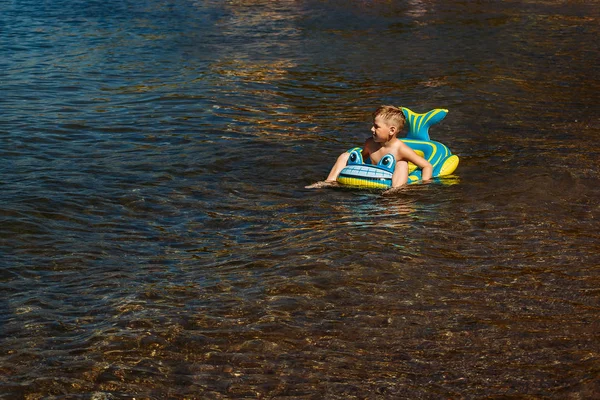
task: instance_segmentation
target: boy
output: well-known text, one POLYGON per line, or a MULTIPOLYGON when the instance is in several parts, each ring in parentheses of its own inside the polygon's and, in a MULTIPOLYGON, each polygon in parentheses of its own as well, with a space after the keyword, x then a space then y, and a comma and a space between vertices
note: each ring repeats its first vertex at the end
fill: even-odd
MULTIPOLYGON (((400 187, 407 183, 409 170, 407 162, 411 162, 422 169, 422 181, 431 180, 433 168, 431 164, 417 154, 397 137, 405 125, 405 116, 401 109, 393 106, 380 106, 373 114, 372 136, 366 140, 362 152, 362 156, 366 163, 377 164, 384 155, 391 154, 396 158, 396 166, 392 178, 392 189, 400 187)), ((331 170, 326 180, 305 187, 308 188, 317 188, 335 184, 338 176, 343 168, 348 164, 349 152, 340 155, 331 170)))

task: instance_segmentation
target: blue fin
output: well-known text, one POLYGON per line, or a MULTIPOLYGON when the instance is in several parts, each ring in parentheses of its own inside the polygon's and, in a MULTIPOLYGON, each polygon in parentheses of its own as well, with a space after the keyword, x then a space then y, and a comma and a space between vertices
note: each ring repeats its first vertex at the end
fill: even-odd
POLYGON ((430 126, 435 124, 444 119, 448 112, 448 109, 434 109, 424 114, 418 114, 405 107, 401 107, 402 110, 406 118, 408 125, 408 133, 406 138, 420 140, 429 141, 430 139, 428 130, 430 126))

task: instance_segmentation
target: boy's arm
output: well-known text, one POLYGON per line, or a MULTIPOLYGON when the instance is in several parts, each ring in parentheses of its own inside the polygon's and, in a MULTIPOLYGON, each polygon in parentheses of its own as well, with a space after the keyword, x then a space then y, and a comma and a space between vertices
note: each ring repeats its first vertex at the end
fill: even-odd
POLYGON ((392 188, 396 188, 402 186, 406 184, 408 180, 408 171, 409 173, 408 163, 405 161, 398 161, 396 164, 395 169, 392 176, 392 188))
MULTIPOLYGON (((349 152, 344 152, 339 156, 334 165, 330 171, 328 176, 325 181, 321 181, 304 187, 306 188, 319 188, 333 185, 337 184, 337 178, 346 165, 347 165, 350 154, 349 152)), ((362 154, 363 158, 369 157, 370 153, 369 144, 371 139, 367 139, 363 147, 362 154)))
POLYGON ((422 180, 425 181, 430 180, 432 177, 433 168, 431 164, 427 160, 420 156, 409 147, 405 146, 406 147, 402 147, 400 151, 401 155, 400 159, 410 162, 414 164, 418 167, 422 169, 422 180))
POLYGON ((337 184, 337 178, 342 170, 347 164, 350 153, 346 152, 340 155, 337 159, 334 165, 331 169, 328 176, 325 181, 320 181, 310 185, 304 187, 309 189, 325 187, 330 186, 337 184))
POLYGON ((351 153, 345 152, 340 155, 336 161, 336 162, 332 168, 325 182, 331 183, 336 181, 339 175, 342 170, 347 164, 350 154, 351 153))
POLYGON ((373 139, 369 138, 367 139, 366 139, 362 149, 361 153, 363 160, 367 160, 370 156, 371 152, 371 148, 373 141, 373 139))
MULTIPOLYGON (((346 167, 350 154, 349 152, 344 152, 339 156, 331 170, 325 182, 330 183, 336 182, 337 178, 342 170, 346 167)), ((370 154, 368 146, 369 141, 368 138, 364 145, 362 150, 362 154, 363 158, 367 158, 370 154)))

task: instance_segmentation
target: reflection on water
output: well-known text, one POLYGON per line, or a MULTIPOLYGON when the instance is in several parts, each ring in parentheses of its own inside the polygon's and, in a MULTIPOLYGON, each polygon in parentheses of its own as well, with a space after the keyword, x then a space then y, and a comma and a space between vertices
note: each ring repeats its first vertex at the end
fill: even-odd
POLYGON ((168 398, 419 398, 508 397, 595 398, 600 394, 598 328, 598 153, 598 13, 594 4, 529 1, 489 3, 418 1, 224 1, 109 3, 62 0, 50 3, 11 2, 0 12, 2 85, 0 129, 0 247, 0 398, 88 398, 93 399, 168 398), (338 153, 363 142, 370 129, 370 112, 380 104, 405 105, 418 112, 442 106, 451 112, 430 134, 462 158, 455 175, 424 185, 413 185, 395 194, 341 189, 305 190, 304 185, 323 179, 338 153))

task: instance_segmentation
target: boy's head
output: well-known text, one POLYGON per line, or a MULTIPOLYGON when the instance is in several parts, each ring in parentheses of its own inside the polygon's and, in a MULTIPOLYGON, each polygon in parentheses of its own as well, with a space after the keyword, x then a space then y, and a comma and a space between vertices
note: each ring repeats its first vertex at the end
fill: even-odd
POLYGON ((399 133, 404 127, 406 121, 405 116, 401 108, 396 107, 392 106, 384 105, 376 109, 373 113, 373 120, 375 121, 378 117, 385 122, 388 126, 394 126, 399 133))

